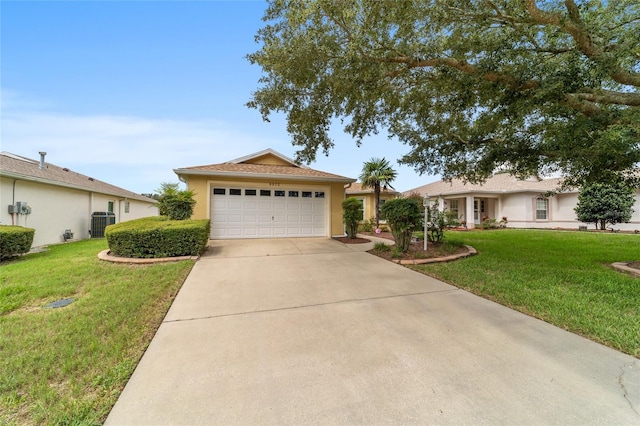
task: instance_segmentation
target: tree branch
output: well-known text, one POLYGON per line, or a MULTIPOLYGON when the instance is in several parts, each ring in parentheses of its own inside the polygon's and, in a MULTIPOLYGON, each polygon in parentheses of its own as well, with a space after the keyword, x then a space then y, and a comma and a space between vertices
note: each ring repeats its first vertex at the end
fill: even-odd
MULTIPOLYGON (((594 43, 591 36, 584 28, 581 20, 579 16, 579 10, 573 0, 565 0, 565 4, 568 10, 569 20, 565 19, 558 13, 553 13, 544 11, 538 8, 535 0, 524 0, 525 8, 533 19, 540 24, 553 25, 565 31, 571 35, 580 51, 589 58, 595 61, 600 61, 604 59, 604 54, 602 49, 598 45, 594 43)), ((629 72, 615 65, 609 73, 612 79, 621 84, 640 87, 640 73, 629 72)))

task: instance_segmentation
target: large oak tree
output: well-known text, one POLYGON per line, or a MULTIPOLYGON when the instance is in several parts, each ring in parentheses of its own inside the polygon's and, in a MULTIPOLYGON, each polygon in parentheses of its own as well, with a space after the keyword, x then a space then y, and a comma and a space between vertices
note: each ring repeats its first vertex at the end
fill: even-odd
POLYGON ((640 3, 636 0, 596 1, 473 0, 407 1, 352 0, 271 0, 265 15, 266 24, 255 37, 262 48, 247 58, 264 69, 260 85, 247 105, 258 109, 266 121, 273 112, 285 113, 298 160, 311 163, 319 150, 327 155, 335 142, 327 134, 332 123, 341 119, 347 132, 360 144, 365 136, 384 130, 410 147, 400 162, 413 166, 420 173, 440 173, 446 178, 458 177, 480 182, 498 168, 522 176, 556 171, 570 178, 567 182, 579 184, 610 179, 612 174, 628 174, 640 161, 640 3))

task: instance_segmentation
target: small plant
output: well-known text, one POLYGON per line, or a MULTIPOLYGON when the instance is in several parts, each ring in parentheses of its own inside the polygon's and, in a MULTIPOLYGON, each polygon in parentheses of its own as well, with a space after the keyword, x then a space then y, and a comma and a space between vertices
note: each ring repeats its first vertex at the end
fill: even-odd
POLYGON ((343 214, 343 219, 346 226, 346 230, 348 238, 356 238, 358 227, 359 221, 362 216, 362 204, 358 198, 351 197, 346 199, 342 202, 343 214))
POLYGON ((453 228, 457 227, 461 225, 460 218, 457 213, 456 211, 446 211, 445 214, 445 218, 447 223, 447 227, 452 228, 453 228))
POLYGON ((371 219, 369 220, 360 222, 359 226, 358 228, 360 232, 373 232, 375 228, 375 221, 371 219))
POLYGON ((482 229, 486 229, 485 230, 489 229, 493 229, 498 227, 498 224, 496 219, 494 218, 486 218, 481 224, 482 229))
POLYGON ((392 251, 391 256, 392 258, 397 259, 402 257, 403 252, 400 248, 396 247, 394 247, 392 251))
POLYGON ((422 251, 416 251, 414 254, 414 258, 417 259, 423 259, 427 257, 426 253, 422 251))
POLYGON ((377 252, 387 252, 391 250, 391 246, 382 242, 379 242, 375 243, 373 250, 377 252))
POLYGON ((427 228, 429 241, 434 242, 441 242, 444 238, 444 232, 448 226, 447 217, 445 213, 439 210, 438 206, 432 206, 427 209, 428 215, 428 226, 427 228))

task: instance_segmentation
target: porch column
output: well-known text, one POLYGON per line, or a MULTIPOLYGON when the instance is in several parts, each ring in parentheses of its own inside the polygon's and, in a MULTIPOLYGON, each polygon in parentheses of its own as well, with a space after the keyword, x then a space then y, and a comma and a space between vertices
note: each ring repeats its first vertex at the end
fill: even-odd
POLYGON ((444 211, 445 209, 445 201, 443 196, 441 194, 438 198, 438 208, 440 211, 444 211))
POLYGON ((470 195, 466 196, 466 208, 465 219, 467 224, 467 228, 469 229, 473 229, 475 225, 474 210, 474 197, 473 195, 470 195))

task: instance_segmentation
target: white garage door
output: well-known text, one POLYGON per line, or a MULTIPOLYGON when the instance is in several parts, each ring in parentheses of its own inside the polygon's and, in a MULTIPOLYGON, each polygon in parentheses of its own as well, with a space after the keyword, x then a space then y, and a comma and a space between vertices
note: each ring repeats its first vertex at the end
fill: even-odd
POLYGON ((304 237, 327 236, 327 202, 324 189, 303 188, 288 188, 266 189, 257 187, 221 186, 214 186, 211 190, 211 239, 240 238, 304 237))

